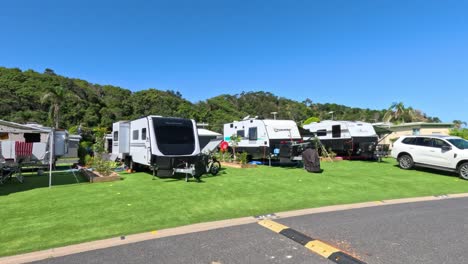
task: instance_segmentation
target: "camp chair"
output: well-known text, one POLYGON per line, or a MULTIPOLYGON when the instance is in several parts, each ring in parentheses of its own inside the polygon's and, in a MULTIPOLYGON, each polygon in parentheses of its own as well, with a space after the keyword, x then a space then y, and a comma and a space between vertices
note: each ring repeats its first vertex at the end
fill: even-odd
POLYGON ((19 174, 16 178, 18 181, 22 183, 23 181, 23 176, 22 176, 18 166, 17 164, 9 160, 8 160, 4 163, 2 163, 0 173, 0 184, 2 184, 11 179, 15 174, 19 174))
POLYGON ((10 175, 9 175, 7 170, 3 169, 5 168, 3 163, 1 163, 0 166, 0 184, 2 184, 6 182, 10 177, 10 175))

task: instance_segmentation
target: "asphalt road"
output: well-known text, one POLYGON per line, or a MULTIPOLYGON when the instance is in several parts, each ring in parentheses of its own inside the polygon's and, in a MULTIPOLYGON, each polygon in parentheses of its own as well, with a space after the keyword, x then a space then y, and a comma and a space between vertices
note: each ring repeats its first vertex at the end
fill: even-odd
MULTIPOLYGON (((433 264, 468 263, 468 198, 460 198, 394 205, 390 205, 317 214, 274 220, 316 239, 320 239, 353 255, 368 263, 416 263, 433 264)), ((298 244, 257 224, 244 225, 184 235, 163 238, 72 255, 35 262, 44 264, 63 263, 196 263, 218 264, 237 263, 245 264, 250 263, 334 263, 315 254, 298 244)))

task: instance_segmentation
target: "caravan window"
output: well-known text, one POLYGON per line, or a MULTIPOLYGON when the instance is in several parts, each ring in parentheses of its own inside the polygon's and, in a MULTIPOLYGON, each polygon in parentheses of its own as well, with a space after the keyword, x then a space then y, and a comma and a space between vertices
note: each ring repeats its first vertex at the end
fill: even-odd
POLYGON ((317 130, 316 133, 317 136, 326 136, 327 134, 326 130, 324 129, 320 129, 322 130, 317 130))
POLYGON ((142 140, 146 140, 147 134, 146 136, 147 132, 146 134, 147 130, 148 129, 144 128, 142 130, 142 137, 141 135, 142 139, 142 140))
POLYGON ((243 130, 238 130, 237 132, 237 136, 241 137, 242 138, 246 137, 245 136, 245 131, 243 130))
POLYGON ((1 134, 0 132, 0 140, 8 140, 9 138, 9 134, 7 133, 2 132, 1 134))
POLYGON ((132 139, 134 140, 138 140, 139 138, 139 130, 133 130, 132 134, 133 133, 132 139))
POLYGON ((29 143, 40 142, 41 136, 39 133, 24 133, 24 136, 25 142, 29 143))
POLYGON ((154 131, 156 138, 157 145, 160 151, 165 155, 186 155, 191 154, 195 149, 196 143, 195 133, 193 123, 189 120, 185 119, 173 118, 153 118, 154 131))
POLYGON ((118 142, 118 131, 115 131, 113 135, 113 140, 114 142, 118 142))
POLYGON ((249 129, 249 135, 248 133, 249 140, 253 140, 251 141, 257 140, 257 127, 252 127, 250 128, 249 129))
POLYGON ((341 125, 333 125, 332 128, 332 137, 335 138, 340 138, 341 136, 341 125))

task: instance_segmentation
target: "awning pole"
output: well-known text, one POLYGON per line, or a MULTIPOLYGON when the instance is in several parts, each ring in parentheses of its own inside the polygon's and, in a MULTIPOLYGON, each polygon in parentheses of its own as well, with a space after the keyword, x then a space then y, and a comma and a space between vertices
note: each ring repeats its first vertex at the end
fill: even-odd
POLYGON ((51 188, 52 182, 52 172, 53 164, 54 146, 54 129, 52 128, 50 133, 49 144, 49 188, 51 188))

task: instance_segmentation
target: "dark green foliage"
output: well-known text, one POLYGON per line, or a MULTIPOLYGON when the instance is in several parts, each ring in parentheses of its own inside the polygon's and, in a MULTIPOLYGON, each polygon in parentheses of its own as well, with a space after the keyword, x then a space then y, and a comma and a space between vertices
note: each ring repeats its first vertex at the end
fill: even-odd
POLYGON ((188 101, 182 98, 181 98, 180 94, 177 94, 172 91, 168 91, 166 92, 154 89, 151 89, 139 91, 132 94, 130 101, 132 108, 132 118, 138 118, 142 116, 152 115, 156 115, 176 117, 190 117, 191 108, 192 104, 188 101))
MULTIPOLYGON (((222 132, 223 124, 241 119, 248 115, 261 118, 273 118, 272 112, 277 112, 277 119, 291 119, 300 124, 310 117, 316 117, 322 120, 331 119, 329 112, 333 111, 333 120, 359 120, 371 122, 381 121, 387 111, 386 109, 377 110, 354 108, 336 104, 323 104, 315 103, 308 98, 301 102, 277 96, 268 92, 244 92, 234 95, 220 95, 194 104, 183 98, 180 92, 171 90, 165 91, 150 89, 135 92, 115 86, 93 84, 83 80, 69 78, 58 75, 51 69, 45 69, 44 73, 39 73, 32 70, 22 71, 16 68, 11 69, 0 67, 0 113, 1 119, 22 123, 33 122, 51 126, 55 125, 49 115, 53 101, 40 102, 42 98, 55 87, 63 87, 64 94, 59 107, 60 111, 57 125, 61 128, 76 128, 81 125, 83 131, 92 131, 92 127, 105 127, 110 129, 113 122, 121 120, 129 120, 148 115, 156 115, 191 118, 199 122, 210 123, 208 128, 218 132, 222 132)), ((428 121, 441 122, 437 117, 426 117, 428 121)), ((84 134, 86 140, 95 140, 91 136, 84 134)))
POLYGON ((86 156, 89 156, 88 160, 91 156, 90 155, 92 152, 92 147, 93 143, 89 141, 81 141, 79 145, 78 152, 78 156, 81 164, 83 165, 87 163, 86 156))

